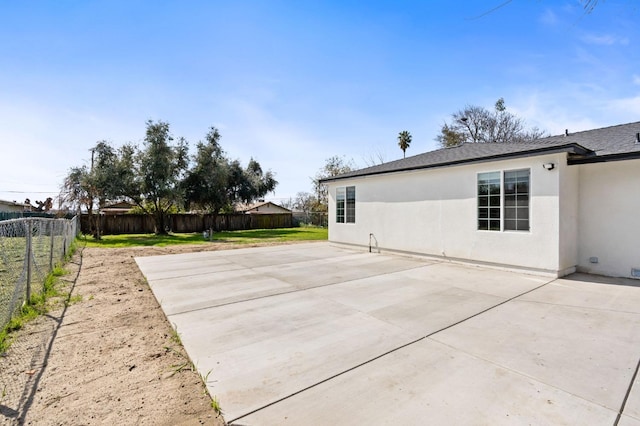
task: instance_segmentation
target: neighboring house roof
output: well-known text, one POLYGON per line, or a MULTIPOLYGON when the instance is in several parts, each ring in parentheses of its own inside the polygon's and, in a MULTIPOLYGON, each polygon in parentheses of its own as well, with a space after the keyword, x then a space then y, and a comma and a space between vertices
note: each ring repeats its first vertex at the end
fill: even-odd
POLYGON ((126 208, 130 209, 136 206, 135 205, 135 204, 125 201, 119 201, 121 202, 117 202, 106 205, 103 209, 121 209, 126 208))
POLYGON ((103 213, 110 213, 114 214, 119 213, 126 213, 130 210, 135 207, 135 204, 130 203, 126 201, 120 201, 122 202, 117 202, 107 205, 101 209, 103 213))
POLYGON ((286 213, 291 213, 291 210, 281 206, 275 204, 269 201, 270 202, 260 202, 248 205, 243 206, 239 209, 243 212, 248 213, 256 213, 260 212, 273 213, 275 209, 277 212, 286 213))
POLYGON ((26 208, 31 207, 30 205, 23 203, 19 203, 15 201, 0 200, 0 205, 3 206, 21 208, 26 208))
POLYGON ((631 158, 640 158, 640 144, 638 140, 640 132, 640 122, 631 123, 598 129, 542 138, 528 143, 468 143, 449 148, 444 148, 410 157, 362 169, 323 179, 322 183, 348 178, 381 174, 437 167, 443 167, 468 163, 484 162, 516 157, 534 156, 566 151, 570 156, 570 164, 576 164, 607 161, 631 158))

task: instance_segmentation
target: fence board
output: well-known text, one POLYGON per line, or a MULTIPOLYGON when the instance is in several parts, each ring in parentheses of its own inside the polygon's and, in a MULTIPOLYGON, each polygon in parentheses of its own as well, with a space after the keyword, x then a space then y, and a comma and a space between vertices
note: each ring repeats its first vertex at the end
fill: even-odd
MULTIPOLYGON (((202 232, 211 228, 217 231, 226 231, 256 229, 288 228, 293 226, 292 214, 233 214, 223 215, 201 214, 171 214, 166 218, 171 232, 182 233, 202 232)), ((136 214, 125 214, 123 215, 100 215, 100 222, 101 233, 105 235, 124 234, 142 234, 155 232, 153 219, 150 215, 136 214)), ((88 214, 83 214, 81 218, 81 228, 83 233, 92 234, 88 214)))

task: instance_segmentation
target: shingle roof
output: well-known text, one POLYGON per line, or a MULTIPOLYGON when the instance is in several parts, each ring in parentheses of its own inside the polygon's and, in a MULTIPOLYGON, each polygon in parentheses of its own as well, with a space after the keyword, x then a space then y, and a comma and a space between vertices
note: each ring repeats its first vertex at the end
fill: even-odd
POLYGON ((270 201, 262 201, 260 202, 256 202, 252 204, 245 205, 241 205, 237 206, 237 209, 243 212, 247 212, 251 210, 253 210, 266 205, 271 205, 275 207, 283 210, 290 211, 290 209, 288 209, 282 206, 280 206, 270 201))
POLYGON ((640 122, 626 124, 597 129, 542 138, 528 143, 468 143, 455 147, 439 149, 410 157, 350 172, 322 180, 324 182, 355 177, 436 167, 442 167, 468 163, 491 161, 509 158, 540 155, 557 152, 566 152, 573 155, 573 163, 580 163, 604 161, 608 159, 624 157, 633 157, 640 158, 640 143, 637 143, 637 135, 640 131, 640 122))

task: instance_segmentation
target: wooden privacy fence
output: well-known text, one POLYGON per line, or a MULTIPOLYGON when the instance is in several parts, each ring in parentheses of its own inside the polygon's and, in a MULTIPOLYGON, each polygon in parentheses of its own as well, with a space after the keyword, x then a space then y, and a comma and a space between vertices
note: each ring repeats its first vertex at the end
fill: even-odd
MULTIPOLYGON (((172 214, 167 216, 166 222, 171 232, 182 233, 202 232, 212 228, 216 231, 224 231, 258 229, 287 228, 292 227, 292 214, 227 214, 223 215, 199 214, 172 214)), ((100 228, 102 234, 142 234, 155 232, 155 224, 152 216, 140 214, 126 214, 122 215, 100 215, 100 228)), ((84 213, 81 217, 81 228, 83 233, 91 234, 89 215, 84 213)))

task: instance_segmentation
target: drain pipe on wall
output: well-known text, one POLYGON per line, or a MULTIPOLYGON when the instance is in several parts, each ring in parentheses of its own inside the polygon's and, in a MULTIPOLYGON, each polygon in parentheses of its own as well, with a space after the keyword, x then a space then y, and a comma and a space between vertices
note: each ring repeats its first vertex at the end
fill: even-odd
POLYGON ((379 253, 378 242, 376 238, 373 233, 370 233, 369 236, 369 253, 373 252, 372 251, 372 238, 374 242, 375 240, 375 247, 378 253, 379 253))

